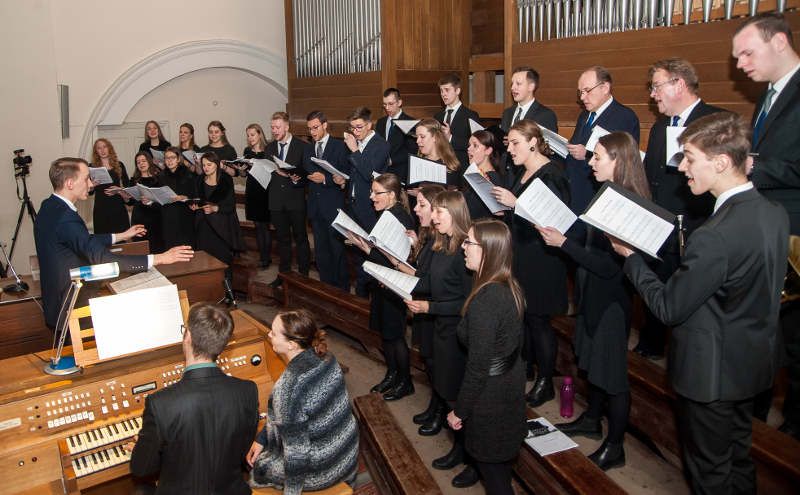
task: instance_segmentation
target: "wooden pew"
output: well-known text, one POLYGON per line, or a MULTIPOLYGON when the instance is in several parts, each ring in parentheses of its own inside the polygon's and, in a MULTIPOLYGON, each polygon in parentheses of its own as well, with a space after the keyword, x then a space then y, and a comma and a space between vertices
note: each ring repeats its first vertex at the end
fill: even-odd
POLYGON ((354 399, 353 403, 355 415, 359 423, 361 450, 376 487, 381 494, 433 495, 442 493, 435 481, 411 443, 397 424, 383 399, 377 394, 368 394, 354 399))

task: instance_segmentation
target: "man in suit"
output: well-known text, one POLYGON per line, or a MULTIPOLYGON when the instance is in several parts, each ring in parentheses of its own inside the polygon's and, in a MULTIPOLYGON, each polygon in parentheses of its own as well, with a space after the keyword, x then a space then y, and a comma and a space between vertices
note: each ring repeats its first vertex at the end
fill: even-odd
POLYGON ((349 280, 344 253, 344 241, 331 225, 339 210, 344 208, 344 194, 340 186, 334 182, 333 175, 315 163, 312 158, 323 159, 342 173, 348 174, 350 170, 346 147, 343 142, 332 137, 328 132, 328 120, 322 111, 312 111, 307 117, 307 129, 313 141, 312 146, 308 147, 302 164, 308 173, 309 188, 307 200, 308 204, 308 216, 311 222, 314 239, 314 250, 316 263, 321 281, 349 291, 349 280))
POLYGON ((619 241, 613 240, 615 251, 626 258, 624 271, 652 312, 668 325, 674 325, 670 345, 670 377, 678 398, 678 418, 688 476, 693 493, 756 493, 755 467, 750 456, 754 397, 771 386, 777 368, 780 297, 787 260, 789 223, 785 210, 756 191, 745 175, 750 162, 749 126, 733 113, 720 112, 692 122, 681 136, 685 156, 680 166, 694 195, 710 192, 716 199, 712 216, 690 236, 682 264, 665 284, 648 266, 644 258, 619 241))
POLYGON ((384 91, 382 105, 385 116, 380 118, 375 124, 375 132, 389 143, 391 162, 387 171, 396 174, 404 185, 408 183, 408 167, 409 155, 416 155, 418 151, 416 141, 393 123, 397 120, 413 120, 413 118, 402 110, 402 100, 399 90, 395 88, 389 88, 384 91))
MULTIPOLYGON (((570 181, 571 193, 571 209, 577 214, 582 214, 594 195, 595 183, 588 163, 592 155, 585 146, 595 127, 601 127, 609 132, 620 131, 629 132, 638 143, 640 136, 639 120, 634 111, 615 100, 612 94, 612 78, 608 70, 600 66, 593 66, 582 73, 578 80, 577 95, 585 108, 580 114, 573 134, 567 146, 569 154, 566 158, 566 174, 570 181)), ((579 229, 576 233, 583 234, 580 228, 583 224, 578 223, 579 229)))
MULTIPOLYGON (((280 259, 278 272, 285 273, 291 271, 292 251, 292 239, 295 246, 299 273, 308 276, 310 266, 310 249, 306 225, 306 211, 305 188, 306 180, 302 171, 303 159, 307 152, 308 144, 292 135, 289 129, 289 115, 285 112, 274 112, 271 121, 271 132, 273 139, 266 147, 266 157, 276 156, 296 168, 285 170, 279 168, 272 173, 272 178, 268 187, 269 205, 271 222, 275 227, 280 259)), ((282 279, 278 277, 269 285, 275 288, 282 286, 282 279)))
MULTIPOLYGON (((753 134, 751 151, 755 154, 751 176, 752 182, 764 196, 781 204, 789 214, 791 235, 800 235, 800 131, 800 58, 793 48, 793 36, 788 22, 782 14, 764 13, 747 19, 734 34, 732 54, 737 60, 737 67, 743 70, 755 82, 768 82, 767 90, 756 106, 752 118, 753 134)), ((787 319, 783 324, 783 335, 787 353, 788 385, 784 408, 785 423, 781 426, 781 430, 800 438, 800 331, 787 319)), ((756 417, 766 419, 771 402, 771 392, 757 400, 756 417)))
MULTIPOLYGON (((334 181, 346 190, 346 199, 349 203, 349 211, 354 220, 364 229, 368 232, 372 229, 377 221, 377 216, 370 197, 373 173, 381 174, 387 171, 389 159, 390 147, 386 141, 374 132, 371 117, 371 111, 365 107, 357 107, 347 118, 350 128, 350 132, 344 132, 344 141, 351 153, 348 158, 351 172, 349 181, 345 183, 344 179, 338 176, 334 177, 334 181)), ((360 250, 356 250, 356 255, 362 262, 358 262, 357 273, 356 294, 363 297, 367 297, 368 293, 366 285, 370 278, 362 269, 363 255, 360 250)))
POLYGON ((142 428, 133 443, 125 444, 125 449, 132 452, 130 469, 134 478, 140 480, 139 493, 180 494, 218 493, 233 494, 250 494, 251 490, 243 477, 244 460, 250 445, 256 434, 258 419, 258 392, 255 382, 227 376, 214 362, 224 349, 232 333, 233 323, 228 310, 206 303, 196 303, 190 310, 182 343, 186 366, 178 383, 149 395, 145 402, 142 428), (157 489, 146 483, 158 479, 157 489))
POLYGON ((441 99, 446 107, 433 117, 443 124, 445 135, 449 137, 450 142, 461 165, 462 169, 461 174, 469 166, 469 160, 467 153, 468 142, 472 133, 469 123, 469 119, 480 122, 478 113, 463 105, 460 98, 462 79, 454 72, 441 78, 438 82, 441 99))
MULTIPOLYGON (((56 329, 62 303, 70 285, 69 269, 87 265, 117 262, 121 271, 134 273, 144 271, 153 266, 191 260, 193 253, 190 246, 177 246, 164 253, 144 256, 113 255, 108 248, 114 243, 129 240, 146 232, 142 225, 134 225, 123 233, 96 235, 90 234, 82 218, 78 215, 75 203, 80 200, 86 200, 92 185, 87 162, 83 159, 64 157, 56 160, 50 165, 49 176, 54 193, 42 202, 34 227, 35 244, 40 266, 42 300, 46 323, 52 330, 56 329)), ((79 301, 82 306, 92 291, 82 291, 79 301)))
MULTIPOLYGON (((673 126, 684 127, 699 118, 723 110, 705 103, 699 96, 699 79, 693 65, 684 59, 670 58, 655 62, 649 70, 650 94, 663 117, 657 120, 651 127, 644 164, 653 201, 674 214, 683 216, 682 226, 687 236, 707 218, 713 210, 714 198, 709 192, 695 197, 689 189, 686 178, 677 168, 677 163, 668 163, 666 140, 667 127, 673 126)), ((640 330, 639 342, 634 350, 646 358, 659 358, 664 352, 666 329, 660 321, 647 310, 645 327, 640 330)), ((680 264, 680 249, 677 229, 667 240, 659 253, 661 260, 654 262, 651 266, 662 281, 667 281, 680 264)))

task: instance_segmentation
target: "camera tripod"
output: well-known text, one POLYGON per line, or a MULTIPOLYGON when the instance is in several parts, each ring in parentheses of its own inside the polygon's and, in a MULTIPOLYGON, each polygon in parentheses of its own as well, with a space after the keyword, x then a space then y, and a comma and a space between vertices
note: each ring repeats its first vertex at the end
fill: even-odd
MULTIPOLYGON (((18 193, 18 197, 21 203, 18 218, 12 239, 11 248, 8 257, 10 264, 10 260, 13 256, 20 228, 26 211, 28 215, 31 219, 32 225, 35 225, 37 214, 29 195, 28 190, 25 171, 21 171, 16 174, 17 179, 21 179, 23 186, 23 193, 21 198, 18 193)), ((0 266, 0 276, 6 277, 7 275, 8 266, 0 266)))

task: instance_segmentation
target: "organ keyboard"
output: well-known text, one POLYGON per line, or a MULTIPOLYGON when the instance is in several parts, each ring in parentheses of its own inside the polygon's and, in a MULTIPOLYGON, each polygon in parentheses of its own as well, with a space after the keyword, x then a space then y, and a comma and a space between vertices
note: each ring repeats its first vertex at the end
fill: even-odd
MULTIPOLYGON (((68 379, 41 374, 42 361, 50 353, 31 354, 0 361, 0 477, 3 481, 2 493, 14 494, 33 493, 95 493, 110 494, 130 492, 129 455, 121 448, 141 429, 141 417, 146 396, 179 381, 184 367, 180 344, 114 361, 99 363, 68 379)), ((265 408, 272 385, 283 369, 283 363, 272 351, 265 337, 268 329, 242 311, 233 311, 234 335, 218 361, 220 368, 230 375, 254 381, 258 385, 260 407, 265 408)))

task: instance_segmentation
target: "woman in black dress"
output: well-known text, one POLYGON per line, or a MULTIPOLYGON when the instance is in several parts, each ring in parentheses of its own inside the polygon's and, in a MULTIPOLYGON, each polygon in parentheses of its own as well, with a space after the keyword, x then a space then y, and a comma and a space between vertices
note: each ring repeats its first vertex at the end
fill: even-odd
POLYGON ((140 152, 144 151, 150 153, 150 148, 163 152, 172 145, 164 136, 160 126, 155 120, 150 120, 145 124, 144 140, 139 147, 140 152))
MULTIPOLYGON (((146 200, 140 201, 128 201, 134 205, 130 222, 134 225, 139 224, 144 225, 147 231, 141 240, 149 240, 150 253, 159 253, 164 251, 164 247, 161 211, 162 207, 157 203, 146 200)), ((131 184, 140 184, 147 187, 159 187, 159 170, 154 163, 149 151, 140 151, 135 156, 136 169, 131 180, 131 184)), ((122 195, 126 196, 123 190, 122 195)))
MULTIPOLYGON (((534 408, 555 397, 552 379, 557 351, 557 340, 550 322, 551 315, 562 314, 567 310, 567 267, 564 254, 560 250, 545 245, 540 233, 527 220, 508 211, 505 218, 510 224, 514 249, 514 274, 525 292, 526 303, 525 324, 525 351, 523 355, 527 362, 527 377, 532 378, 534 360, 538 367, 538 376, 526 399, 534 408)), ((515 180, 511 191, 495 186, 492 192, 500 203, 513 208, 517 199, 535 179, 540 179, 565 205, 570 202, 569 184, 562 167, 549 159, 552 153, 536 123, 526 119, 515 123, 509 131, 508 151, 515 165, 525 167, 515 180)))
POLYGON ((214 152, 220 162, 221 169, 231 176, 236 176, 238 171, 235 167, 226 166, 225 162, 237 159, 237 153, 234 147, 228 143, 225 128, 221 122, 216 120, 210 122, 207 129, 208 133, 208 144, 200 149, 202 153, 214 152))
POLYGON ((181 150, 176 147, 170 147, 165 152, 165 168, 159 175, 159 186, 169 186, 177 195, 177 201, 161 207, 162 228, 164 248, 168 249, 175 246, 186 245, 195 246, 194 221, 195 214, 188 206, 187 200, 197 198, 197 180, 193 172, 185 166, 181 165, 181 150))
POLYGON ((126 205, 123 198, 119 194, 121 189, 130 186, 130 181, 123 163, 118 160, 117 155, 111 142, 104 138, 100 138, 94 144, 92 162, 92 167, 106 167, 112 180, 111 184, 96 185, 91 192, 95 197, 93 212, 93 229, 95 234, 108 234, 124 232, 131 226, 126 205))
POLYGON ((446 166, 447 170, 446 180, 448 189, 457 189, 461 184, 461 178, 459 172, 460 164, 448 139, 443 131, 442 124, 437 120, 430 118, 425 118, 420 121, 415 128, 416 132, 416 140, 419 151, 419 156, 428 160, 440 163, 446 166))
MULTIPOLYGON (((269 229, 270 215, 268 204, 268 191, 256 180, 248 174, 245 187, 245 208, 246 218, 254 223, 256 230, 256 238, 260 256, 261 269, 267 269, 271 263, 271 234, 269 229)), ((266 145, 266 139, 262 127, 255 123, 247 126, 246 131, 248 145, 244 150, 243 157, 248 158, 263 159, 267 158, 265 151, 266 145)))
POLYGON ((187 167, 192 171, 200 175, 202 174, 202 168, 200 163, 197 167, 183 156, 183 152, 191 151, 196 152, 200 152, 200 147, 195 144, 194 129, 192 124, 185 122, 180 125, 179 130, 179 141, 178 148, 180 152, 181 163, 187 167))
MULTIPOLYGON (((602 436, 601 420, 604 402, 607 401, 608 435, 599 449, 588 457, 603 470, 625 464, 625 454, 622 446, 630 408, 630 393, 627 370, 627 346, 631 315, 632 290, 622 270, 624 259, 615 253, 608 239, 602 232, 588 225, 585 243, 581 244, 565 236, 553 228, 539 228, 540 232, 548 245, 560 248, 572 258, 578 266, 576 277, 579 304, 574 345, 579 368, 586 371, 590 387, 586 412, 574 421, 556 426, 569 435, 586 435, 598 438, 602 436)), ((650 198, 649 187, 641 160, 637 142, 627 133, 615 132, 600 138, 589 163, 598 182, 610 181, 644 198, 650 198)))
POLYGON ((466 450, 475 461, 484 483, 487 495, 510 495, 514 493, 511 484, 512 465, 526 434, 525 373, 520 354, 522 343, 522 321, 525 302, 522 290, 512 274, 512 258, 525 253, 512 253, 512 242, 508 227, 498 220, 484 219, 473 224, 462 246, 467 268, 475 273, 474 284, 462 311, 463 316, 458 328, 458 338, 468 350, 466 370, 455 407, 448 415, 448 422, 454 430, 464 432, 466 450))
MULTIPOLYGON (((502 171, 502 167, 499 167, 500 159, 499 149, 500 145, 492 132, 484 130, 478 130, 469 139, 467 152, 471 165, 475 165, 483 177, 495 185, 503 185, 503 179, 498 171, 502 171)), ((492 218, 493 214, 471 186, 465 185, 463 192, 473 222, 482 218, 492 218)))
MULTIPOLYGON (((411 379, 409 350, 405 339, 406 323, 406 307, 402 299, 391 290, 384 287, 374 280, 369 284, 370 298, 370 329, 381 334, 383 342, 383 351, 388 370, 382 381, 372 387, 371 391, 382 393, 385 400, 396 400, 414 393, 413 383, 411 379)), ((396 175, 389 173, 385 173, 373 179, 370 197, 379 217, 387 212, 392 213, 407 231, 413 229, 413 221, 408 209, 408 200, 396 175)), ((375 263, 395 269, 399 269, 399 262, 390 259, 377 249, 373 249, 360 238, 351 233, 347 237, 368 255, 367 259, 375 263)))
POLYGON ((198 183, 198 196, 201 201, 202 206, 193 204, 189 207, 196 212, 195 224, 197 249, 205 251, 228 265, 225 274, 228 283, 232 285, 232 265, 234 254, 243 250, 244 246, 238 218, 236 213, 234 188, 232 178, 220 170, 219 159, 213 151, 204 153, 201 160, 204 173, 198 183))

